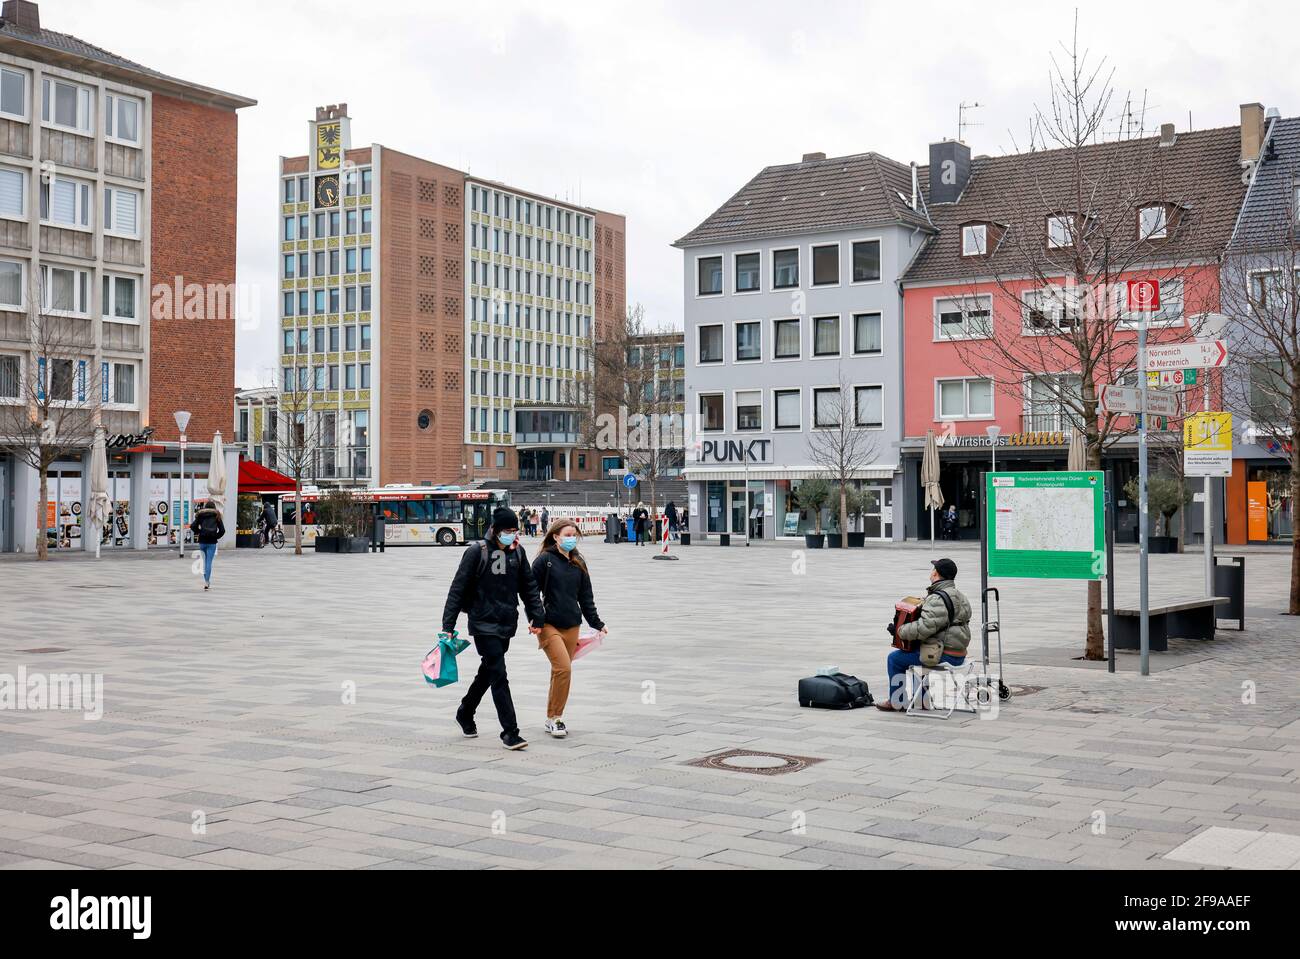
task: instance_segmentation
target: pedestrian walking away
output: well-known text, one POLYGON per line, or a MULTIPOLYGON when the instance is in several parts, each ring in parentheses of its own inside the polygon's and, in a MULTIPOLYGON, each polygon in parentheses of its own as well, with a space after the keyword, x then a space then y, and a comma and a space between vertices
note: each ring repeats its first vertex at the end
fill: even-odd
POLYGON ((203 558, 204 591, 210 590, 213 567, 218 549, 218 544, 226 532, 221 514, 212 501, 206 501, 196 514, 191 529, 203 558))
POLYGON ((519 607, 521 600, 529 623, 529 632, 538 635, 544 622, 544 611, 534 575, 518 537, 521 519, 512 510, 502 507, 494 512, 486 541, 469 545, 464 553, 448 593, 442 617, 443 633, 452 634, 462 611, 468 616, 468 631, 480 657, 480 666, 457 712, 456 720, 466 738, 478 736, 474 713, 490 688, 502 731, 501 740, 506 749, 517 750, 528 746, 520 734, 509 686, 505 658, 518 627, 519 607))
POLYGON ((567 737, 567 727, 563 718, 571 686, 572 659, 578 644, 580 627, 583 619, 604 638, 607 630, 596 609, 589 571, 584 557, 577 550, 581 532, 572 522, 562 519, 556 521, 546 532, 533 567, 545 610, 544 623, 539 636, 539 646, 551 662, 551 673, 545 729, 554 738, 567 737))
POLYGON ((908 645, 908 649, 893 649, 886 660, 889 677, 889 698, 884 702, 875 704, 878 709, 889 712, 905 711, 903 685, 909 668, 922 664, 933 666, 940 662, 959 667, 964 663, 971 638, 969 627, 972 611, 968 599, 956 587, 957 566, 953 560, 944 558, 932 562, 931 582, 917 620, 906 623, 896 629, 893 623, 888 624, 886 631, 908 645))
POLYGON ((633 513, 634 529, 634 534, 636 538, 636 543, 639 547, 648 537, 648 524, 649 514, 643 502, 639 502, 633 513))
POLYGON ((550 528, 550 517, 548 508, 543 508, 541 512, 540 523, 540 527, 544 533, 550 528))
POLYGON ((675 541, 678 537, 680 517, 674 502, 669 501, 665 508, 665 516, 668 523, 671 536, 675 541))

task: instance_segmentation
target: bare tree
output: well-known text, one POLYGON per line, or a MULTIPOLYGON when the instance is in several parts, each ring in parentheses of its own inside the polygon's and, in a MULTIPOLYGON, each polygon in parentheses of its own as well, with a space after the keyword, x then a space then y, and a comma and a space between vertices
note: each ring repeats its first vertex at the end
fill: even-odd
POLYGON ((0 357, 0 449, 34 469, 39 477, 39 493, 35 506, 36 554, 39 561, 48 560, 47 524, 48 472, 52 464, 67 455, 90 448, 100 417, 102 381, 93 356, 94 350, 90 323, 79 318, 43 313, 41 288, 34 281, 27 294, 27 313, 21 322, 27 329, 13 331, 25 335, 29 347, 23 356, 0 357))
MULTIPOLYGON (((1300 186, 1300 175, 1293 175, 1286 191, 1287 203, 1274 212, 1272 222, 1257 224, 1249 242, 1234 247, 1223 263, 1221 299, 1232 328, 1232 365, 1223 379, 1226 405, 1245 414, 1244 430, 1247 440, 1264 439, 1275 454, 1289 462, 1289 494, 1293 512, 1300 501, 1300 361, 1300 238, 1297 234, 1296 186, 1300 186)), ((1293 535, 1288 613, 1300 616, 1300 535, 1293 535)))
POLYGON ((674 368, 671 352, 677 342, 673 333, 649 326, 642 304, 628 308, 625 323, 608 330, 604 339, 592 343, 593 368, 589 380, 593 410, 605 426, 596 433, 596 447, 604 451, 618 451, 631 471, 643 479, 649 486, 652 531, 658 519, 657 484, 667 471, 677 465, 676 458, 683 445, 680 403, 674 395, 674 368), (666 346, 670 351, 666 363, 662 355, 666 346))
POLYGON ((810 460, 836 486, 839 502, 838 506, 841 547, 847 547, 849 504, 848 491, 850 484, 859 474, 876 461, 878 451, 877 434, 870 430, 865 419, 872 411, 860 409, 856 388, 850 384, 841 367, 839 372, 837 389, 814 391, 814 422, 807 441, 810 460))
POLYGON ((304 480, 315 480, 320 473, 322 455, 336 449, 337 438, 329 428, 327 419, 313 404, 313 383, 307 378, 312 374, 309 367, 288 367, 278 397, 278 435, 276 443, 277 469, 294 478, 296 509, 294 551, 297 556, 302 554, 303 507, 301 498, 304 480))
MULTIPOLYGON (((1071 43, 1053 60, 1049 105, 1034 110, 1030 149, 1005 157, 1002 171, 980 195, 989 217, 983 247, 968 259, 970 292, 960 297, 961 327, 949 334, 965 364, 993 378, 999 390, 1026 403, 1028 432, 1076 429, 1084 434, 1089 469, 1101 470, 1104 451, 1134 430, 1133 417, 1100 411, 1100 395, 1105 384, 1137 384, 1136 316, 1128 312, 1121 279, 1135 276, 1160 281, 1165 303, 1147 323, 1162 344, 1191 338, 1191 324, 1181 322, 1183 310, 1202 302, 1213 308, 1214 283, 1196 265, 1206 262, 1197 242, 1205 191, 1214 188, 1199 177, 1172 179, 1166 174, 1170 149, 1157 138, 1130 138, 1131 124, 1126 122, 1116 137, 1107 137, 1114 94, 1112 69, 1080 47, 1076 22, 1071 43)), ((1104 659, 1100 582, 1087 583, 1085 659, 1104 659)))

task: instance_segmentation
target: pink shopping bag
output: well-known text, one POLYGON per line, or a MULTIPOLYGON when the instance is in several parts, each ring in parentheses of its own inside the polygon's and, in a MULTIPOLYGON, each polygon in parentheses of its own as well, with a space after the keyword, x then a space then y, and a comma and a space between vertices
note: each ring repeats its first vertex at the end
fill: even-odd
POLYGON ((575 662, 601 646, 603 642, 603 638, 599 632, 580 634, 575 651, 571 659, 575 662))

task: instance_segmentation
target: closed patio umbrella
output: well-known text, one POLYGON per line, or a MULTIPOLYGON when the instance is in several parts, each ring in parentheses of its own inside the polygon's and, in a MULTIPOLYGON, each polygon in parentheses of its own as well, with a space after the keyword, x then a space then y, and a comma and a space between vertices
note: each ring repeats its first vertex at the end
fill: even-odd
POLYGON ((933 431, 929 429, 923 454, 920 479, 925 491, 925 504, 930 510, 931 541, 934 539, 934 516, 935 510, 942 508, 944 504, 942 491, 940 485, 940 463, 937 440, 933 431))
POLYGON ((1088 469, 1086 444, 1084 435, 1082 430, 1073 430, 1068 452, 1067 469, 1073 472, 1084 471, 1088 469))
POLYGON ((96 427, 91 455, 90 474, 89 523, 95 538, 96 558, 100 556, 103 529, 110 521, 111 502, 108 490, 109 481, 107 463, 105 429, 101 427, 96 427))
POLYGON ((208 481, 208 495, 220 513, 225 514, 227 479, 221 433, 219 431, 214 435, 211 452, 208 481))

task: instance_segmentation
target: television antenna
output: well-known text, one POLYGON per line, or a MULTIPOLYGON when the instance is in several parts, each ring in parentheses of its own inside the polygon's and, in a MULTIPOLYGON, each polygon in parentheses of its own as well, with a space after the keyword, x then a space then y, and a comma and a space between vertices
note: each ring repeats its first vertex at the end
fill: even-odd
POLYGON ((980 102, 967 103, 963 101, 959 105, 958 141, 965 142, 965 132, 968 128, 981 127, 982 123, 968 121, 967 114, 983 106, 980 102))

